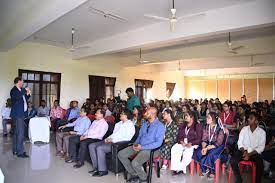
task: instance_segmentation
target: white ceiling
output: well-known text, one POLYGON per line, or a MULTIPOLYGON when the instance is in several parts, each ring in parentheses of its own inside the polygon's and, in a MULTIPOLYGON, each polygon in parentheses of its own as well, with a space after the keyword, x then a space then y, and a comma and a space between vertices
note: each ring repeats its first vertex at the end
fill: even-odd
POLYGON ((112 57, 127 66, 136 65, 137 61, 139 47, 143 49, 144 57, 157 62, 184 59, 197 58, 226 57, 231 56, 226 53, 227 49, 225 44, 228 31, 232 32, 232 38, 235 45, 243 45, 246 47, 240 51, 239 55, 249 55, 253 53, 261 54, 266 53, 273 53, 275 49, 273 41, 275 32, 275 0, 175 0, 175 5, 178 17, 198 13, 204 12, 205 16, 200 18, 183 21, 177 23, 175 32, 170 32, 168 22, 160 22, 145 18, 143 14, 152 14, 162 16, 169 16, 172 0, 63 0, 55 1, 17 0, 0 0, 0 51, 6 51, 14 47, 23 40, 64 47, 69 48, 71 40, 71 27, 76 28, 75 41, 76 46, 90 46, 86 49, 77 49, 72 55, 72 59, 77 59, 102 56, 112 57), (107 18, 89 11, 89 7, 93 7, 107 12, 115 14, 127 19, 127 22, 122 22, 107 18), (132 59, 135 63, 127 63, 132 59))
MULTIPOLYGON (((71 31, 72 26, 77 29, 76 36, 76 45, 82 45, 90 42, 117 34, 122 32, 126 32, 141 27, 159 22, 145 18, 144 18, 143 14, 153 14, 166 17, 170 11, 172 0, 97 0, 90 0, 47 26, 33 35, 41 41, 45 40, 50 44, 62 45, 64 43, 70 47, 71 31), (93 7, 104 11, 114 13, 128 20, 125 23, 110 19, 93 13, 89 11, 89 7, 93 7)), ((175 0, 175 6, 177 10, 177 15, 181 16, 208 11, 214 9, 222 8, 251 1, 253 0, 175 0)), ((33 40, 32 36, 29 40, 33 40)))

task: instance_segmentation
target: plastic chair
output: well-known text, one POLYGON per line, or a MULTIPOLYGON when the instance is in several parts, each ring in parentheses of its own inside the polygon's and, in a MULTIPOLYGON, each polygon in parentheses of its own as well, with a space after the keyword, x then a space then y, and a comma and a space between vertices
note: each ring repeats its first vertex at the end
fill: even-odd
MULTIPOLYGON (((252 183, 256 183, 256 164, 254 162, 250 161, 241 161, 239 162, 240 174, 243 175, 243 172, 244 166, 250 166, 252 169, 251 174, 252 172, 252 183)), ((233 174, 233 171, 231 165, 229 169, 228 182, 230 182, 233 174)))
POLYGON ((243 173, 244 166, 250 166, 252 169, 252 173, 251 171, 252 175, 252 182, 255 183, 256 183, 256 164, 254 162, 250 161, 240 161, 239 164, 241 176, 243 173))

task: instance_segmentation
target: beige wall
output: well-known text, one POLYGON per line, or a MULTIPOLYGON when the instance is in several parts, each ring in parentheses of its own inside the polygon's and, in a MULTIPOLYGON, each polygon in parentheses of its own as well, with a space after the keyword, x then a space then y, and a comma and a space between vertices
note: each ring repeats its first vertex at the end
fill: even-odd
POLYGON ((58 72, 62 74, 61 79, 61 92, 60 101, 62 106, 66 107, 71 99, 79 100, 82 103, 89 95, 89 86, 88 75, 94 75, 111 76, 117 78, 115 90, 122 90, 122 98, 126 99, 125 90, 129 86, 134 88, 134 79, 150 79, 155 81, 152 90, 152 97, 157 98, 166 99, 166 82, 177 82, 174 94, 171 98, 177 99, 179 97, 183 97, 183 74, 180 72, 155 72, 154 66, 140 66, 132 68, 122 68, 118 60, 102 57, 97 57, 92 59, 80 60, 72 60, 70 52, 62 48, 34 43, 22 43, 12 50, 4 53, 0 53, 0 61, 1 65, 0 70, 0 77, 1 75, 0 83, 2 87, 0 91, 1 92, 0 99, 0 106, 4 105, 6 99, 9 95, 9 91, 12 86, 13 80, 18 74, 18 69, 23 69, 43 71, 58 72))

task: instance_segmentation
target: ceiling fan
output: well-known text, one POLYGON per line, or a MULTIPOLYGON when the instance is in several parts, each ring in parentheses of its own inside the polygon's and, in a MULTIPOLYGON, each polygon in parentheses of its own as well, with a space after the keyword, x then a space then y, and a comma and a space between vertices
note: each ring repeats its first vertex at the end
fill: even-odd
POLYGON ((178 64, 178 69, 176 70, 181 71, 182 70, 181 67, 181 61, 179 61, 178 64))
POLYGON ((250 58, 251 58, 250 61, 250 65, 248 66, 253 67, 261 66, 265 64, 264 62, 257 62, 259 63, 255 62, 254 61, 254 55, 251 55, 250 58))
POLYGON ((75 47, 74 42, 74 35, 76 31, 73 27, 71 30, 71 43, 70 47, 63 41, 59 42, 61 41, 52 40, 41 38, 37 36, 34 36, 33 39, 37 41, 46 43, 50 45, 64 47, 68 49, 69 49, 69 51, 73 52, 78 49, 81 49, 90 48, 90 46, 83 46, 75 47))
POLYGON ((242 46, 238 46, 234 47, 232 45, 231 34, 229 31, 228 36, 228 42, 227 40, 228 51, 226 52, 233 54, 238 54, 238 50, 245 48, 245 47, 241 45, 242 46))
POLYGON ((121 22, 126 22, 128 21, 124 18, 118 15, 114 14, 110 12, 106 12, 102 10, 97 9, 92 7, 89 7, 89 11, 93 12, 93 13, 101 15, 106 18, 111 18, 109 19, 117 20, 121 22))
POLYGON ((174 31, 175 30, 175 26, 176 22, 178 22, 180 20, 192 18, 203 16, 205 15, 205 13, 201 13, 193 14, 185 16, 177 17, 176 15, 176 11, 175 4, 174 0, 172 0, 172 9, 170 9, 171 13, 172 14, 168 17, 170 18, 149 14, 144 14, 144 17, 150 18, 163 21, 169 21, 170 23, 170 31, 174 31))
POLYGON ((142 51, 140 47, 139 56, 139 62, 140 64, 149 63, 150 61, 142 59, 142 51))
POLYGON ((74 44, 74 37, 76 30, 73 28, 72 27, 71 34, 71 49, 70 47, 69 51, 73 52, 78 49, 90 48, 90 46, 83 46, 75 47, 74 44))

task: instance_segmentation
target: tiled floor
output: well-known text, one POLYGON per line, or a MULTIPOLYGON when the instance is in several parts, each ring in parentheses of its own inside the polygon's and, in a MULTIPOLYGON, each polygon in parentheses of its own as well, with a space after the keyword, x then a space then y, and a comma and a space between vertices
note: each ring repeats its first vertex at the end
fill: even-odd
MULTIPOLYGON (((5 183, 94 183, 106 183, 125 182, 121 173, 117 178, 111 171, 107 176, 100 178, 96 178, 89 176, 87 172, 91 169, 91 165, 86 162, 85 166, 79 169, 73 169, 71 164, 67 164, 62 160, 58 157, 55 156, 55 150, 54 143, 43 145, 31 145, 30 143, 26 143, 25 146, 30 157, 29 159, 21 159, 16 157, 12 155, 11 146, 11 138, 2 138, 2 135, 0 138, 0 166, 5 176, 5 183)), ((207 179, 208 178, 201 178, 197 175, 192 177, 188 174, 185 176, 182 175, 174 177, 169 171, 162 171, 159 180, 154 173, 152 183, 187 183, 214 182, 207 179)), ((227 182, 225 176, 222 176, 219 182, 227 182)), ((250 179, 247 174, 246 178, 250 179)), ((243 182, 251 182, 247 180, 243 182)))

